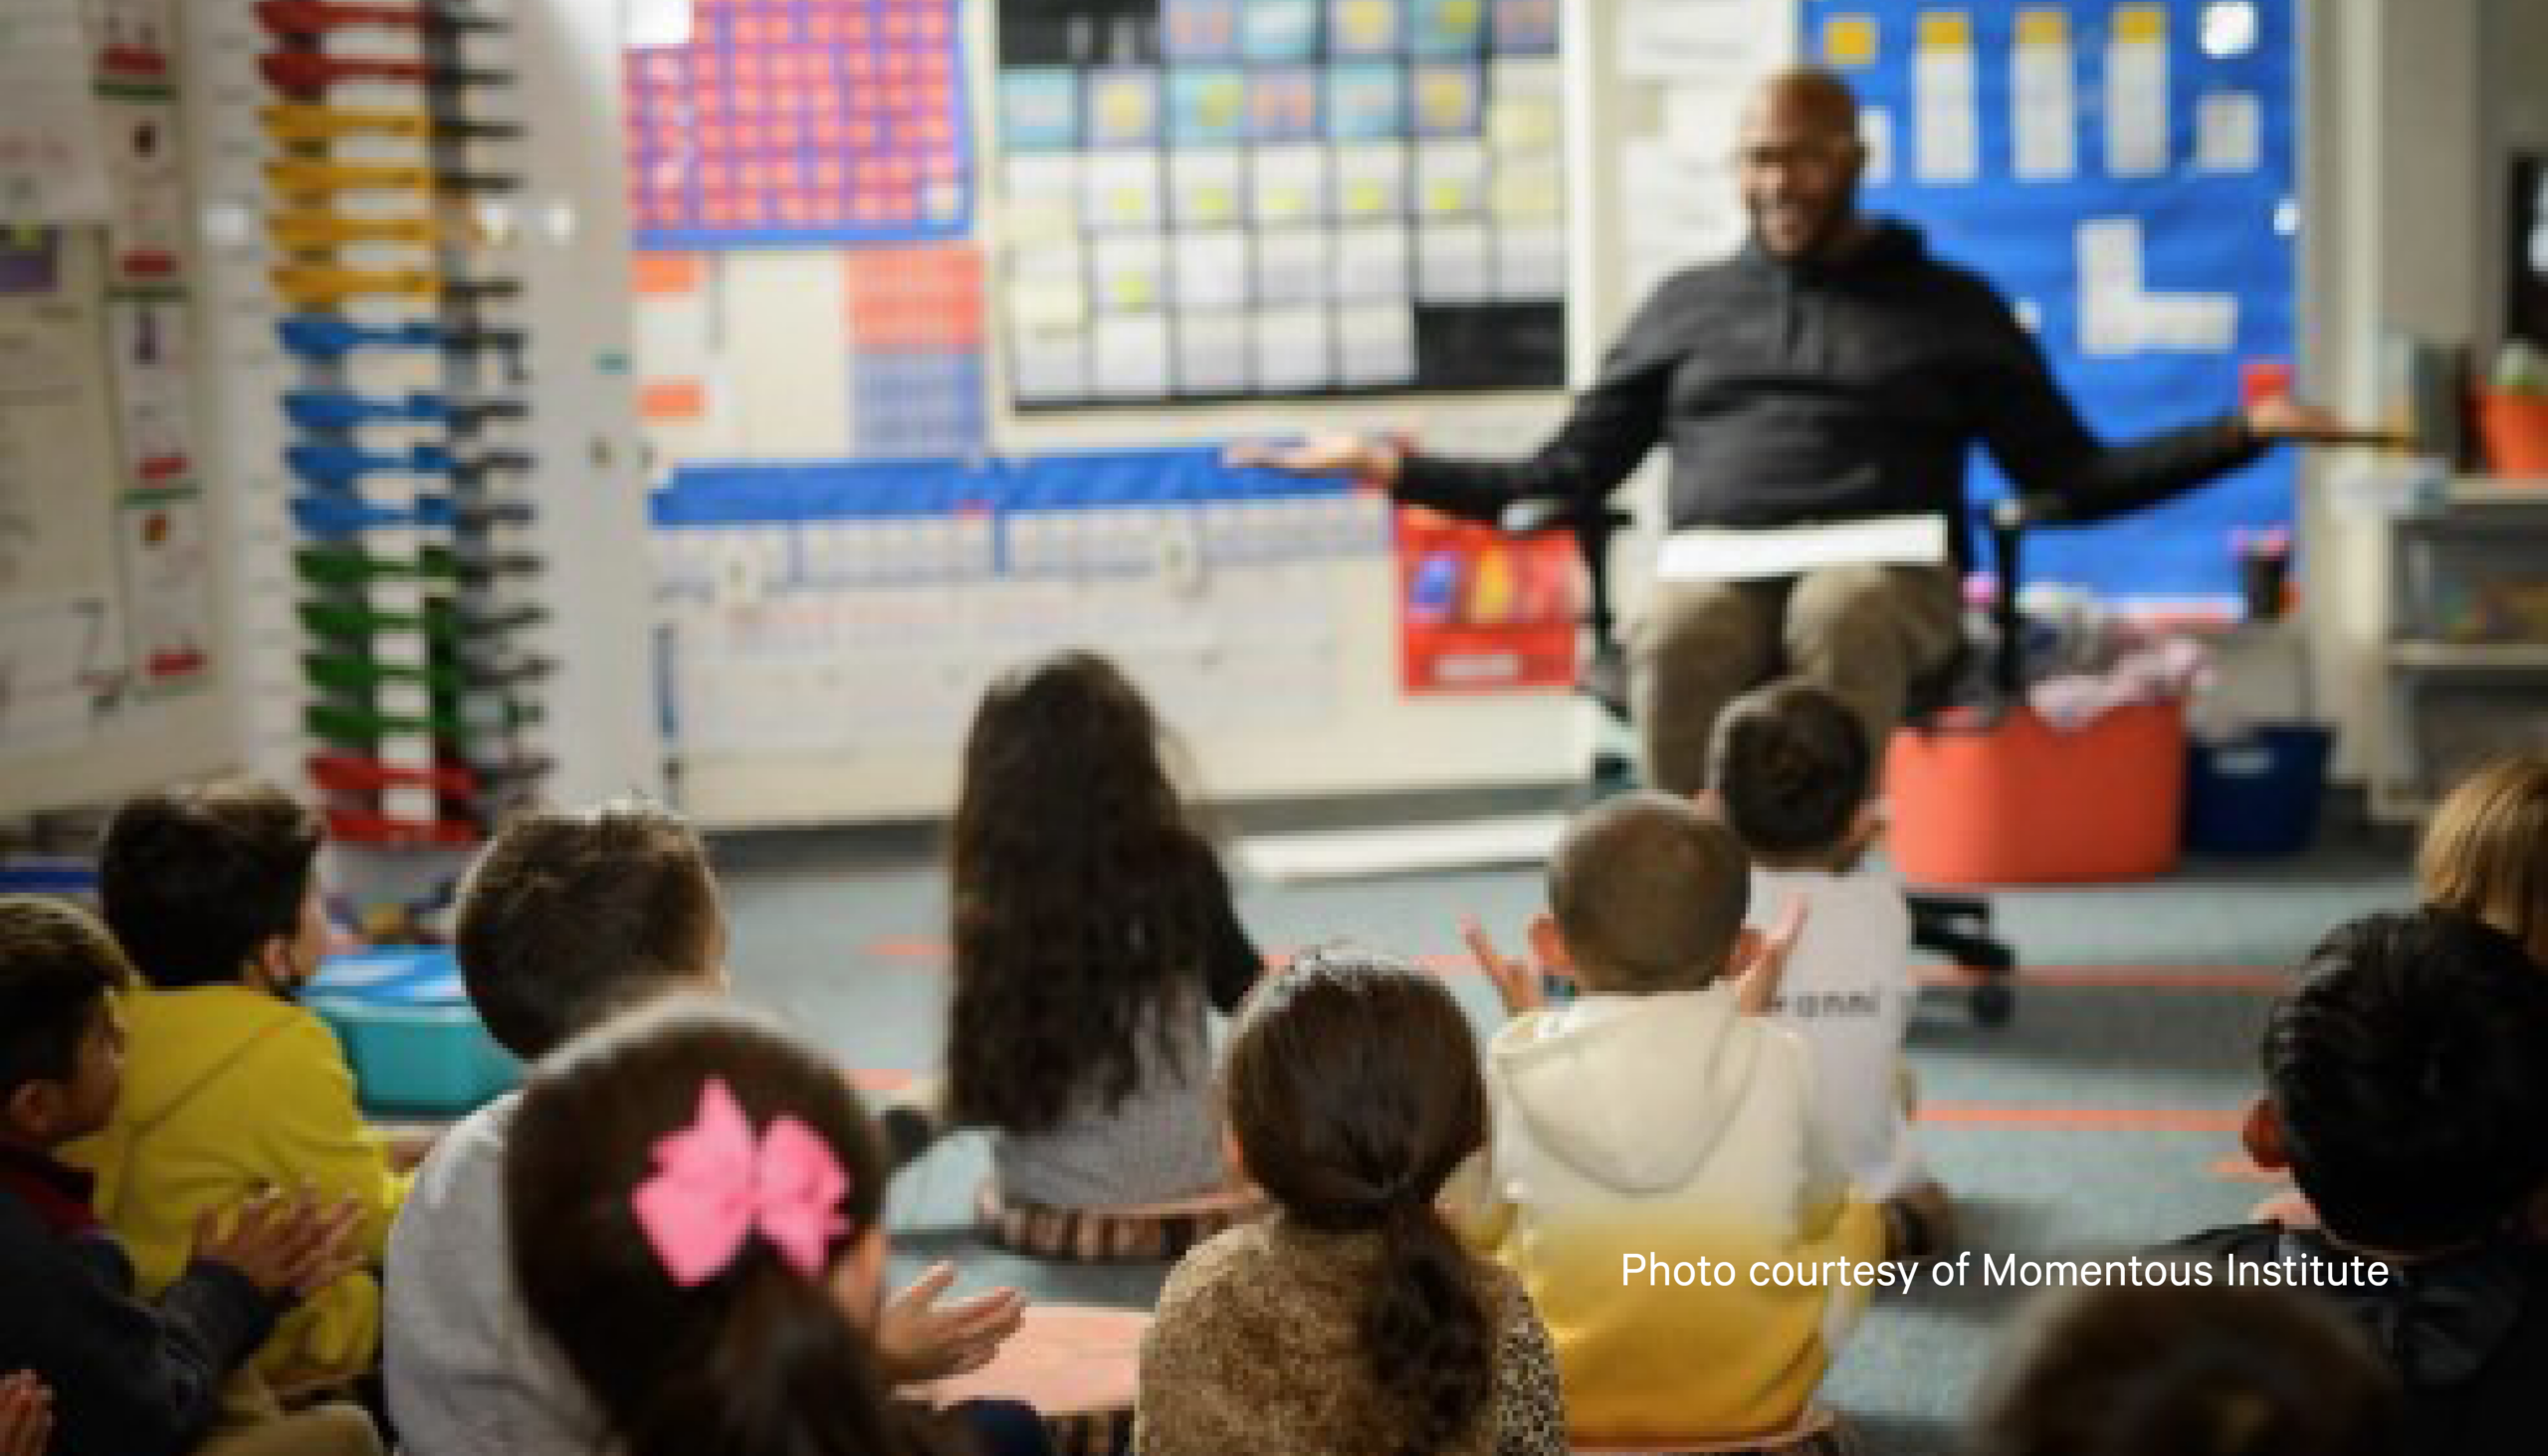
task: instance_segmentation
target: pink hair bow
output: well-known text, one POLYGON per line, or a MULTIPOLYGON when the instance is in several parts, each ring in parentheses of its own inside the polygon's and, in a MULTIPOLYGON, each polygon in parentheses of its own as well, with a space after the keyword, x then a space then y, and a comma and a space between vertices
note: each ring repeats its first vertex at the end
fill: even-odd
POLYGON ((832 1150, 809 1127, 791 1115, 776 1117, 756 1142, 744 1114, 726 1082, 712 1078, 704 1085, 693 1125, 664 1136, 655 1145, 655 1171, 633 1194, 634 1216, 670 1277, 683 1288, 698 1285, 727 1269, 755 1231, 800 1273, 811 1278, 822 1271, 831 1241, 848 1227, 839 1209, 850 1183, 832 1150))

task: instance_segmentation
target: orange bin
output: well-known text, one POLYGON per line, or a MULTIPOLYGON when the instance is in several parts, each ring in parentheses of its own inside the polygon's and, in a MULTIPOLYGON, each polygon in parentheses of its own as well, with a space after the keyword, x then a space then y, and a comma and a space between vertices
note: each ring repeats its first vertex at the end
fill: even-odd
POLYGON ((2016 709, 1994 726, 1900 729, 1891 742, 1887 766, 1890 853, 1905 880, 1942 887, 2144 880, 2167 872, 2178 862, 2188 753, 2184 705, 2170 702, 2113 709, 2077 730, 2055 729, 2029 709, 2016 709))
POLYGON ((2478 428, 2490 470, 2500 477, 2534 480, 2548 478, 2548 395, 2485 391, 2479 394, 2477 405, 2478 428))

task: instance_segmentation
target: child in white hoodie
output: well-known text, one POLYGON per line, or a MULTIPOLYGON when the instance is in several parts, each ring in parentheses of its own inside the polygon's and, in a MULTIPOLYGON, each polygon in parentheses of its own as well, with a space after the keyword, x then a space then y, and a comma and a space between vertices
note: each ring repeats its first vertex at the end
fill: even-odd
POLYGON ((1584 998, 1559 1008, 1533 1007, 1535 976, 1478 946, 1516 1015, 1487 1048, 1493 1129, 1488 1150, 1449 1191, 1467 1231, 1517 1273, 1541 1311, 1557 1348, 1571 1434, 1577 1445, 1648 1445, 1770 1437, 1799 1423, 1831 1355, 1861 1313, 1885 1238, 1876 1209, 1851 1197, 1845 1172, 1817 1127, 1812 1060, 1799 1039, 1767 1019, 1743 1014, 1736 983, 1762 943, 1743 928, 1750 897, 1750 864, 1733 833, 1681 799, 1643 792, 1606 800, 1570 825, 1549 866, 1550 910, 1530 930, 1538 959, 1584 986, 1584 998))

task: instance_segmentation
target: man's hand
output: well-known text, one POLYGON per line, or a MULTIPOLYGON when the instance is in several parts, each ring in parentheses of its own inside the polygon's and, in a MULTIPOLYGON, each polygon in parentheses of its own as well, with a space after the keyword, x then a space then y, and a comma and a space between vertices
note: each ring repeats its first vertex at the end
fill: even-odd
POLYGON ((269 1192, 240 1205, 224 1231, 219 1211, 207 1211, 197 1223, 194 1258, 232 1268, 271 1297, 297 1300, 309 1297, 352 1270, 360 1260, 348 1247, 361 1215, 361 1204, 349 1197, 322 1206, 308 1190, 290 1196, 269 1192))
POLYGON ((31 1371, 21 1370, 0 1378, 0 1456, 46 1456, 51 1440, 53 1421, 51 1389, 31 1371))
POLYGON ((916 1383, 966 1374, 988 1363, 1003 1342, 1019 1328, 1026 1302, 1018 1291, 1005 1287, 942 1308, 936 1303, 956 1277, 954 1265, 942 1262, 934 1265, 884 1306, 875 1336, 887 1378, 896 1384, 916 1383))
POLYGON ((1386 489, 1395 486, 1401 460, 1399 449, 1385 441, 1355 434, 1328 433, 1291 445, 1252 443, 1233 446, 1224 456, 1225 463, 1233 467, 1270 469, 1296 475, 1351 477, 1386 489))
POLYGON ((2327 410, 2279 395, 2257 400, 2245 408, 2242 419, 2248 434, 2261 442, 2346 445, 2388 445, 2398 443, 2391 433, 2351 426, 2327 410))
POLYGON ((1502 955, 1473 916, 1462 920, 1461 934, 1474 961, 1496 990, 1507 1016, 1516 1016, 1544 1008, 1547 1003, 1539 969, 1525 961, 1502 955))

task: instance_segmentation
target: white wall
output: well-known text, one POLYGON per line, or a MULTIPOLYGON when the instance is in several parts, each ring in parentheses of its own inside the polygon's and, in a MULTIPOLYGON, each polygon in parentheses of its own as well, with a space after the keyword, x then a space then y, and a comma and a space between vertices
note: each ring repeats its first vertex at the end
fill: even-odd
POLYGON ((545 738, 558 766, 546 786, 554 800, 571 803, 626 792, 661 793, 664 778, 648 618, 653 587, 642 440, 637 425, 629 296, 629 217, 622 171, 621 0, 552 0, 516 6, 527 177, 523 275, 534 321, 528 360, 534 388, 529 445, 536 462, 534 540, 547 565, 540 588, 554 607, 543 648, 558 666, 544 688, 545 738))
MULTIPOLYGON (((2395 328, 2439 342, 2488 344, 2499 327, 2503 150, 2516 139, 2548 140, 2548 96, 2540 61, 2548 52, 2548 4, 2538 0, 2317 0, 2306 7, 2308 49, 2304 143, 2305 382, 2310 391, 2359 418, 2374 419, 2381 407, 2380 342, 2395 328)), ((2330 483, 2348 468, 2340 457, 2313 461, 2302 513, 2307 548, 2304 615, 2318 674, 2318 699, 2343 729, 2337 773, 2348 780, 2366 777, 2385 689, 2379 644, 2386 625, 2387 570, 2380 524, 2345 507, 2330 483)))

